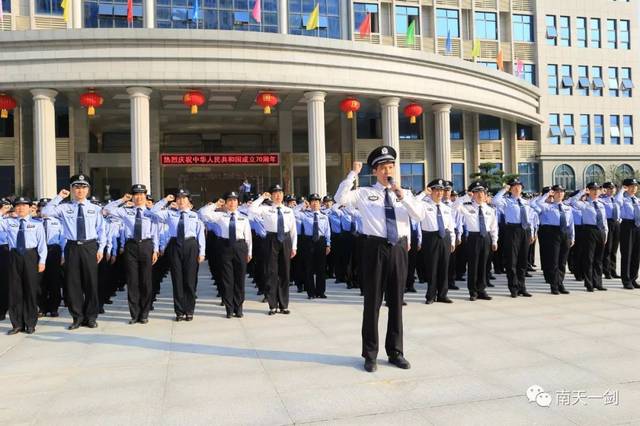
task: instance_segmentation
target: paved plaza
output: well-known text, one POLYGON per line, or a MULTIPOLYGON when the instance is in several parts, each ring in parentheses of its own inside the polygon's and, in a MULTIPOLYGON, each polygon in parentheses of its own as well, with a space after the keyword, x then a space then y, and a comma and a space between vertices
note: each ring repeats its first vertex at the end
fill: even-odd
MULTIPOLYGON (((122 291, 99 319, 98 329, 65 330, 70 321, 66 309, 60 318, 40 321, 35 335, 0 336, 0 424, 133 425, 253 424, 274 425, 318 423, 384 425, 419 424, 454 425, 585 424, 640 424, 640 291, 623 290, 618 281, 606 281, 609 291, 588 293, 574 279, 567 279, 570 295, 551 296, 538 271, 527 283, 534 298, 509 298, 504 275, 498 276, 491 301, 469 302, 465 289, 450 292, 454 305, 424 305, 424 285, 418 285, 419 293, 408 295, 404 314, 405 352, 413 367, 407 371, 390 366, 381 351, 377 373, 364 373, 360 353, 360 332, 362 300, 357 291, 329 282, 328 299, 308 301, 305 294, 292 294, 291 315, 270 317, 248 280, 244 319, 226 319, 209 279, 201 272, 196 315, 192 323, 174 323, 170 283, 167 279, 148 325, 127 325, 126 293, 122 291), (529 395, 536 400, 530 403, 526 392, 533 384, 541 387, 529 395)), ((387 312, 382 308, 380 330, 383 337, 387 312)), ((9 321, 0 323, 2 335, 9 329, 9 321)))

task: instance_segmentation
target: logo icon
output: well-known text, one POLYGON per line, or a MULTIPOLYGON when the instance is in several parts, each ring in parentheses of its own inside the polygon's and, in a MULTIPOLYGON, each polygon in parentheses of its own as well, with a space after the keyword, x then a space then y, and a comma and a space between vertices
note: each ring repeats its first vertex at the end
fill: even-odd
POLYGON ((552 399, 550 394, 544 391, 542 387, 538 385, 532 385, 526 390, 526 395, 530 403, 535 401, 539 406, 544 407, 550 407, 552 399))

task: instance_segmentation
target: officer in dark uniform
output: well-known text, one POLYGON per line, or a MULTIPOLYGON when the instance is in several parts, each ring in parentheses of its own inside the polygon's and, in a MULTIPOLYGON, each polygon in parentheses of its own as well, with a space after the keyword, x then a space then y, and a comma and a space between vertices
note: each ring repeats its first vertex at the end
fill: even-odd
POLYGON ((41 222, 31 218, 31 200, 25 197, 19 197, 14 200, 15 218, 1 218, 10 210, 10 206, 4 205, 0 210, 0 230, 6 232, 10 249, 10 255, 8 275, 9 281, 9 315, 13 328, 7 332, 10 336, 22 331, 28 334, 33 334, 38 318, 38 300, 40 273, 44 272, 47 255, 47 246, 43 228, 41 222))
POLYGON ((605 192, 601 197, 601 201, 604 203, 607 219, 608 235, 603 256, 603 273, 606 279, 615 278, 620 278, 616 271, 617 263, 617 256, 620 240, 620 226, 621 218, 619 205, 614 201, 614 197, 617 187, 611 182, 606 182, 601 185, 605 192))
POLYGON ((303 256, 305 273, 305 281, 307 293, 309 299, 318 298, 325 298, 326 284, 325 280, 326 256, 330 253, 331 245, 331 231, 328 217, 320 211, 320 203, 321 199, 317 192, 309 195, 308 199, 309 203, 309 210, 301 211, 300 217, 302 226, 302 230, 306 241, 305 248, 305 252, 303 256))
POLYGON ((409 190, 404 190, 393 180, 396 173, 395 161, 398 155, 392 146, 380 146, 369 154, 367 161, 377 179, 377 183, 371 187, 362 187, 352 190, 353 185, 362 168, 362 163, 354 162, 353 169, 341 183, 335 195, 336 202, 349 207, 356 207, 361 214, 364 234, 367 240, 363 248, 363 259, 367 259, 366 267, 362 268, 362 278, 361 283, 364 294, 364 307, 362 331, 362 355, 365 360, 364 367, 367 372, 377 371, 378 337, 378 322, 380 306, 385 295, 388 308, 388 322, 385 347, 390 362, 400 368, 409 369, 411 364, 404 358, 403 341, 402 309, 408 262, 408 240, 410 236, 410 228, 409 217, 420 220, 418 203, 409 190))
POLYGON ((67 241, 64 252, 65 266, 65 287, 64 296, 65 302, 73 318, 73 322, 69 327, 70 331, 76 329, 83 325, 92 328, 96 328, 99 308, 98 287, 98 264, 102 259, 106 241, 104 222, 100 206, 92 203, 87 199, 91 184, 89 179, 83 174, 71 176, 70 182, 74 200, 70 203, 61 204, 62 200, 69 196, 70 192, 64 189, 50 202, 42 210, 43 216, 55 217, 62 223, 67 241))
MULTIPOLYGON (((6 314, 8 310, 9 299, 8 278, 5 273, 4 275, 0 274, 0 321, 4 321, 6 318, 6 314)), ((0 270, 8 270, 9 250, 7 236, 7 232, 0 231, 0 270)), ((11 203, 6 198, 0 198, 0 207, 7 205, 11 207, 11 203)))
POLYGON ((639 182, 634 178, 623 179, 622 190, 617 193, 615 197, 615 201, 620 208, 622 221, 620 227, 621 275, 622 284, 625 289, 629 289, 640 288, 640 284, 637 281, 640 262, 640 201, 637 196, 639 182))
MULTIPOLYGON (((63 282, 62 254, 66 245, 66 241, 61 223, 56 219, 51 217, 39 218, 42 224, 47 242, 47 252, 46 267, 42 277, 40 290, 39 303, 39 313, 43 316, 49 315, 54 318, 59 316, 58 309, 62 299, 61 294, 63 282)), ((42 208, 51 200, 48 198, 41 198, 38 203, 38 213, 41 213, 42 208)))

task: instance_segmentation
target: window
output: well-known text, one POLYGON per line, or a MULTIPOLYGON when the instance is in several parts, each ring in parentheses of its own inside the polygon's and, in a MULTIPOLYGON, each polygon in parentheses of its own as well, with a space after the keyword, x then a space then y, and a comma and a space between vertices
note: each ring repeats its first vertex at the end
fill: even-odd
POLYGON ((575 188, 575 173, 573 169, 569 165, 565 164, 560 164, 562 165, 557 166, 553 173, 554 179, 554 183, 562 186, 568 191, 573 191, 575 188))
POLYGON ((549 135, 548 139, 550 144, 559 145, 560 143, 561 130, 559 124, 559 114, 549 114, 549 135))
POLYGON ((618 77, 618 71, 616 67, 609 67, 608 69, 609 85, 609 96, 612 97, 618 97, 619 93, 618 86, 619 88, 618 77))
POLYGON ((537 84, 535 72, 535 64, 522 64, 522 73, 518 74, 517 66, 514 66, 514 73, 517 77, 526 81, 533 85, 537 84))
POLYGON ((0 119, 0 137, 14 137, 14 117, 13 112, 9 111, 7 119, 0 119))
POLYGON ((399 140, 418 140, 422 139, 422 132, 423 126, 422 115, 416 117, 416 124, 410 124, 410 119, 405 116, 404 113, 400 112, 398 125, 399 127, 399 140))
POLYGON ((476 63, 490 69, 498 70, 498 65, 496 62, 484 61, 478 61, 476 63))
POLYGON ((633 117, 630 115, 623 115, 623 145, 633 145, 633 117))
POLYGON ((456 38, 460 37, 459 24, 459 11, 452 9, 437 9, 437 36, 442 37, 447 37, 449 33, 452 38, 456 38))
POLYGON ((599 145, 604 145, 604 115, 594 115, 594 144, 599 145))
POLYGON ((527 125, 519 124, 518 122, 516 129, 517 138, 520 140, 533 140, 533 130, 531 126, 527 125))
POLYGON ((604 83, 602 79, 602 66, 592 66, 592 79, 593 85, 592 96, 603 96, 604 83))
MULTIPOLYGON (((113 0, 85 0, 84 5, 84 24, 85 28, 128 28, 127 15, 127 5, 113 0)), ((143 11, 142 0, 134 0, 132 9, 133 19, 133 28, 143 28, 143 11)))
POLYGON ((615 115, 611 115, 610 118, 610 140, 612 145, 619 145, 620 143, 620 121, 619 116, 615 115))
POLYGON ((562 87, 559 94, 566 95, 572 95, 573 91, 572 67, 571 65, 570 65, 562 65, 561 69, 562 73, 562 87))
POLYGON ((423 190, 425 186, 424 169, 424 163, 400 163, 401 185, 412 190, 412 191, 419 192, 423 190))
POLYGON ((591 18, 590 22, 590 26, 591 30, 590 33, 591 39, 590 46, 593 48, 599 48, 601 47, 600 40, 600 19, 598 18, 591 18))
POLYGON ((588 96, 589 94, 590 81, 589 78, 589 70, 588 66, 580 65, 578 67, 578 84, 577 93, 582 96, 588 96))
POLYGON ((631 77, 631 68, 624 67, 620 69, 620 78, 621 84, 620 82, 621 96, 624 97, 632 97, 632 90, 631 90, 634 86, 631 77))
POLYGON ((539 164, 534 162, 525 162, 523 163, 518 163, 518 173, 522 182, 524 187, 528 191, 533 192, 537 192, 539 189, 539 164))
POLYGON ((55 128, 56 138, 69 138, 69 112, 68 107, 63 105, 59 105, 55 107, 55 128))
MULTIPOLYGON (((289 0, 288 3, 289 34, 312 36, 323 38, 341 39, 341 25, 340 4, 339 0, 316 0, 312 1, 304 0, 289 0), (306 30, 306 21, 317 4, 319 7, 319 28, 310 31, 306 30)), ((252 7, 254 3, 242 0, 242 4, 252 7)), ((263 1, 262 8, 264 13, 265 6, 263 5, 268 1, 263 1)), ((277 7, 278 1, 274 1, 277 7)), ((225 0, 226 3, 231 1, 225 0)))
POLYGON ((56 172, 57 188, 65 188, 68 186, 70 177, 70 167, 68 166, 56 166, 56 172))
MULTIPOLYGON (((14 166, 0 166, 0 190, 2 194, 10 195, 15 193, 15 170, 14 166)), ((68 186, 68 181, 66 181, 64 185, 58 187, 62 188, 68 186)))
POLYGON ((556 17, 552 15, 548 15, 545 17, 546 33, 547 45, 557 46, 557 38, 556 17))
POLYGON ((635 173, 633 169, 630 165, 626 164, 620 164, 616 169, 616 173, 615 171, 616 176, 619 180, 623 180, 627 178, 631 178, 634 177, 635 173))
POLYGON ((61 5, 61 1, 55 0, 35 0, 35 8, 36 14, 43 15, 56 15, 63 16, 63 10, 61 5))
POLYGON ((560 46, 564 46, 566 47, 571 46, 571 41, 570 18, 566 16, 560 16, 559 23, 560 21, 560 46))
POLYGON ((475 12, 475 37, 479 39, 496 40, 498 39, 497 32, 496 13, 488 12, 475 12))
POLYGON ((617 47, 617 39, 616 20, 614 19, 608 19, 607 22, 607 47, 611 49, 616 49, 617 47))
POLYGON ((583 48, 587 48, 587 30, 586 26, 587 26, 585 17, 576 17, 576 29, 577 47, 583 48))
POLYGON ((573 114, 563 114, 563 144, 570 145, 574 144, 575 130, 573 126, 573 114))
POLYGON ((479 115, 479 140, 497 140, 501 139, 501 122, 500 118, 484 115, 479 115))
POLYGON ((603 183, 605 179, 605 171, 600 165, 596 164, 592 164, 585 169, 584 176, 584 181, 585 185, 592 182, 603 183))
POLYGON ((402 35, 406 35, 408 28, 411 23, 415 21, 415 35, 420 35, 419 9, 415 7, 396 6, 395 11, 396 34, 402 35))
POLYGON ((624 49, 629 50, 630 48, 630 25, 629 20, 619 20, 619 37, 620 49, 624 49))
POLYGON ((460 140, 464 139, 463 132, 463 112, 451 112, 450 117, 450 140, 460 140))
POLYGON ((358 112, 356 120, 357 136, 358 139, 382 139, 381 122, 380 114, 370 113, 366 113, 358 112))
POLYGON ((454 190, 459 193, 465 190, 465 163, 452 163, 451 166, 452 181, 454 190))
POLYGON ((589 115, 585 114, 581 114, 580 117, 580 130, 581 144, 590 144, 590 128, 589 115))
POLYGON ((557 65, 547 65, 548 83, 548 94, 559 95, 558 82, 558 69, 557 65))
POLYGON ((379 10, 377 4, 363 3, 354 3, 354 30, 358 31, 362 23, 368 14, 370 14, 371 29, 371 33, 379 33, 379 10))
POLYGON ((533 15, 522 15, 514 14, 512 20, 513 18, 513 40, 516 41, 533 42, 534 40, 533 15))
POLYGON ((11 11, 11 0, 0 0, 2 7, 4 13, 10 13, 11 11))

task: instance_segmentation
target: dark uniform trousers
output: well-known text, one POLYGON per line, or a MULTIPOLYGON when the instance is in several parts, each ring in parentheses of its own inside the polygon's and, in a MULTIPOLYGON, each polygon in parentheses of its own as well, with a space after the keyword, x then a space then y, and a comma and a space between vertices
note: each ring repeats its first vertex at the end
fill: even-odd
POLYGON ((207 262, 212 279, 213 281, 215 274, 214 275, 215 268, 215 244, 216 236, 214 232, 208 229, 207 228, 206 237, 206 243, 205 254, 207 258, 207 262))
POLYGON ((196 285, 197 281, 199 248, 196 238, 191 237, 185 239, 183 243, 179 244, 176 238, 172 238, 167 247, 167 255, 169 259, 173 290, 174 308, 176 315, 193 315, 195 308, 196 285))
POLYGON ((341 232, 332 234, 332 250, 334 251, 333 255, 334 269, 336 282, 346 282, 347 280, 346 273, 347 275, 347 264, 344 259, 345 253, 344 237, 347 233, 341 232))
POLYGON ((341 260, 344 264, 344 275, 346 283, 348 288, 353 288, 352 282, 354 278, 353 273, 353 260, 355 239, 355 235, 348 231, 343 231, 341 239, 342 239, 342 253, 341 260))
POLYGON ((283 242, 278 241, 276 233, 267 233, 266 242, 266 270, 269 283, 267 291, 267 298, 270 309, 288 309, 289 299, 290 263, 290 259, 292 248, 292 241, 289 233, 285 233, 285 238, 283 242))
POLYGON ((623 285, 631 285, 635 282, 637 282, 639 265, 640 263, 640 227, 636 227, 633 220, 623 220, 620 227, 620 240, 621 262, 621 277, 623 285))
POLYGON ((616 273, 617 259, 617 253, 620 242, 620 222, 612 220, 607 220, 608 228, 608 236, 603 254, 603 272, 605 276, 610 277, 616 273))
POLYGON ((306 275, 305 282, 308 296, 317 297, 325 295, 326 287, 325 275, 326 261, 326 239, 323 235, 315 242, 312 237, 305 236, 303 241, 306 246, 304 259, 305 263, 305 271, 306 275))
POLYGON ((366 235, 360 234, 356 236, 356 244, 355 242, 356 249, 353 256, 357 256, 357 261, 358 267, 357 266, 356 276, 354 277, 353 288, 360 288, 361 295, 363 295, 363 272, 367 263, 365 257, 365 247, 367 243, 367 239, 366 235))
POLYGON ((112 293, 118 289, 118 282, 115 270, 115 265, 106 259, 108 251, 106 247, 103 252, 103 257, 97 267, 98 269, 98 296, 99 306, 101 309, 110 298, 112 293))
POLYGON ((456 246, 454 252, 451 252, 449 256, 448 269, 448 287, 455 287, 456 263, 456 259, 459 255, 460 251, 458 246, 456 246))
MULTIPOLYGON (((8 310, 9 304, 9 282, 7 274, 0 274, 0 319, 6 316, 8 310)), ((2 244, 0 247, 0 271, 7 271, 9 264, 9 251, 8 244, 2 244)))
POLYGON ((605 240, 605 235, 604 231, 600 231, 596 225, 583 225, 584 233, 584 237, 583 241, 584 245, 580 259, 581 263, 581 269, 584 280, 584 284, 587 289, 602 287, 602 258, 604 250, 605 240))
POLYGON ((467 269, 467 253, 466 244, 468 237, 467 233, 463 233, 461 237, 461 244, 457 246, 455 277, 457 279, 462 280, 463 277, 467 269))
MULTIPOLYGON (((306 249, 305 245, 299 243, 300 245, 301 256, 296 255, 293 259, 290 260, 290 278, 292 278, 297 288, 298 292, 303 292, 306 287, 305 283, 307 274, 305 268, 305 253, 306 249)), ((299 238, 303 234, 298 233, 299 238)))
POLYGON ((63 279, 63 269, 60 263, 61 262, 62 250, 58 244, 47 245, 48 251, 45 270, 42 276, 39 300, 39 311, 43 313, 57 313, 61 300, 61 294, 63 279))
POLYGON ((574 246, 571 247, 569 255, 569 268, 574 275, 577 281, 583 281, 583 273, 581 269, 582 264, 580 260, 582 255, 582 251, 584 246, 584 225, 575 225, 575 241, 574 246))
POLYGON ((426 232, 422 231, 422 237, 423 257, 422 261, 425 266, 427 286, 426 300, 432 300, 443 299, 447 297, 448 289, 448 265, 451 249, 451 242, 449 234, 446 234, 444 238, 440 237, 438 231, 432 232, 426 232))
MULTIPOLYGON (((506 248, 504 244, 499 244, 497 251, 493 253, 492 257, 494 270, 496 274, 500 274, 505 273, 508 268, 506 248)), ((508 225, 503 221, 498 222, 498 241, 504 241, 506 237, 505 236, 505 232, 508 225)))
POLYGON ((245 296, 245 279, 247 268, 248 247, 245 240, 238 240, 232 245, 228 239, 219 238, 220 251, 218 253, 220 260, 219 265, 221 281, 223 289, 222 298, 227 314, 241 314, 245 296))
POLYGON ((373 360, 377 358, 379 342, 378 331, 379 310, 384 297, 388 307, 388 318, 385 345, 385 349, 388 356, 403 354, 403 338, 402 307, 408 263, 408 243, 406 238, 402 238, 396 245, 389 244, 385 238, 367 236, 363 249, 363 259, 367 259, 367 267, 362 269, 362 288, 364 295, 364 305, 362 331, 362 356, 366 359, 373 360))
POLYGON ((504 224, 504 237, 502 247, 504 266, 508 281, 508 287, 510 291, 522 292, 526 291, 525 280, 528 264, 529 242, 529 231, 524 229, 521 224, 504 224))
POLYGON ((69 240, 65 247, 65 275, 64 298, 70 313, 74 320, 81 322, 90 321, 95 321, 98 315, 99 308, 98 287, 98 265, 96 261, 97 250, 98 246, 95 240, 79 242, 69 240))
POLYGON ((9 315, 13 327, 21 329, 26 327, 33 328, 36 326, 38 315, 38 298, 40 283, 40 275, 38 272, 38 265, 39 257, 36 249, 28 249, 23 255, 19 254, 17 250, 11 250, 9 256, 9 315))
POLYGON ((479 232, 469 232, 464 246, 465 250, 465 256, 468 262, 467 279, 467 285, 470 296, 477 296, 478 293, 485 292, 487 281, 487 271, 489 255, 491 251, 491 238, 489 234, 481 236, 479 232))
POLYGON ((168 257, 163 253, 163 255, 160 255, 157 262, 152 266, 152 287, 153 295, 156 295, 160 293, 161 283, 163 279, 169 271, 170 266, 169 265, 168 257))
POLYGON ((124 249, 124 262, 126 271, 128 295, 128 302, 131 318, 135 320, 147 319, 151 308, 152 298, 152 269, 153 241, 149 239, 138 241, 130 239, 126 243, 124 249))
POLYGON ((560 226, 546 225, 541 225, 538 232, 538 236, 540 243, 541 266, 545 280, 550 286, 552 290, 559 290, 564 289, 564 281, 567 261, 571 243, 567 232, 562 232, 560 226))
POLYGON ((265 271, 265 255, 266 239, 257 235, 258 234, 253 233, 252 248, 252 260, 254 264, 254 278, 260 294, 266 294, 267 284, 268 282, 265 271))
POLYGON ((415 290, 415 277, 418 264, 422 264, 422 258, 424 251, 418 249, 418 238, 413 236, 414 231, 412 229, 412 237, 411 244, 410 248, 408 252, 408 263, 407 276, 405 288, 405 291, 411 290, 415 290))

